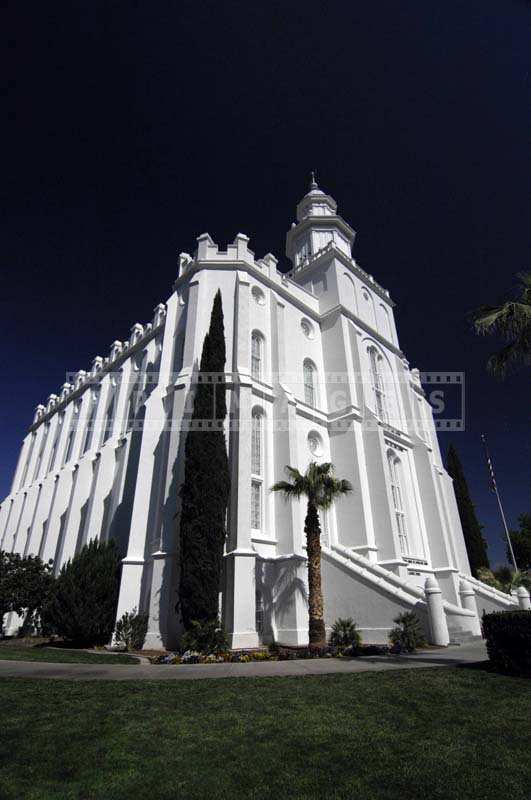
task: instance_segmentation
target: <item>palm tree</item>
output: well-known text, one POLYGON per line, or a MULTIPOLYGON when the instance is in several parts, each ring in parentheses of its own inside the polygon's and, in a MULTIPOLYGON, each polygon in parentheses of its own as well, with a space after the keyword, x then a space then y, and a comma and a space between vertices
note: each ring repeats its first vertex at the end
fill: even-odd
POLYGON ((329 508, 337 497, 352 491, 350 481, 335 479, 333 464, 311 462, 304 474, 290 466, 286 466, 286 470, 292 481, 281 481, 271 486, 271 491, 282 492, 287 499, 307 497, 307 511, 305 521, 308 567, 308 577, 309 641, 310 645, 324 646, 326 642, 323 599, 321 581, 321 551, 320 536, 321 532, 318 511, 329 508))
POLYGON ((473 313, 472 318, 476 332, 481 335, 498 335, 509 343, 499 351, 490 357, 486 365, 490 371, 500 377, 504 377, 509 367, 518 363, 531 364, 531 273, 522 272, 518 274, 521 284, 517 298, 496 306, 483 305, 473 313))

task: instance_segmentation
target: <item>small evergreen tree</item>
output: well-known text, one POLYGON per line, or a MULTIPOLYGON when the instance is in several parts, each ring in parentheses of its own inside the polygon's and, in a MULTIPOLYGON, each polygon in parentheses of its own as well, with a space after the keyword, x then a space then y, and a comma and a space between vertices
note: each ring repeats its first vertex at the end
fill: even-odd
POLYGON ((114 541, 102 542, 93 540, 62 567, 43 612, 43 620, 55 633, 80 646, 103 645, 110 641, 114 627, 118 598, 121 569, 121 558, 114 541))
POLYGON ((223 378, 226 358, 223 315, 221 294, 219 289, 214 300, 209 329, 204 341, 194 400, 191 427, 186 438, 185 451, 184 480, 181 489, 180 542, 180 580, 179 593, 180 609, 185 628, 189 630, 194 621, 204 623, 217 619, 224 544, 226 535, 226 513, 230 487, 230 476, 224 430, 224 422, 227 412, 223 378))
POLYGON ((467 552, 472 574, 477 577, 477 570, 482 567, 486 568, 490 567, 487 551, 487 544, 482 534, 482 528, 477 519, 474 505, 471 498, 461 463, 454 446, 450 444, 447 455, 447 469, 450 476, 453 480, 454 489, 467 552))

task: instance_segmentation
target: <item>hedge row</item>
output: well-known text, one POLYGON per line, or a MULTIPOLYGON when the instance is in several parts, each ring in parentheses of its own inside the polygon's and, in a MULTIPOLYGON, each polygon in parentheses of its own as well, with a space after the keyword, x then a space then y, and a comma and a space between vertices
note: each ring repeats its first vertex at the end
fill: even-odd
POLYGON ((482 622, 484 636, 490 661, 497 670, 514 674, 525 675, 531 674, 531 611, 512 611, 510 612, 496 612, 484 615, 482 622))

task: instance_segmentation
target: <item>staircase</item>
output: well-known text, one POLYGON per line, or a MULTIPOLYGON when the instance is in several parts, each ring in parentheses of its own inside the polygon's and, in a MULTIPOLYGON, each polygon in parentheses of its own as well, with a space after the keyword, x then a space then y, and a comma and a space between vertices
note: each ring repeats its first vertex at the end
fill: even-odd
MULTIPOLYGON (((328 607, 333 618, 355 616, 362 630, 375 641, 380 641, 376 637, 386 640, 388 632, 397 614, 406 611, 414 611, 419 617, 427 634, 431 624, 428 618, 428 607, 424 590, 355 552, 337 544, 323 548, 323 579, 326 583, 328 607)), ((462 644, 481 638, 476 635, 478 628, 476 613, 443 599, 442 604, 452 642, 462 644)))

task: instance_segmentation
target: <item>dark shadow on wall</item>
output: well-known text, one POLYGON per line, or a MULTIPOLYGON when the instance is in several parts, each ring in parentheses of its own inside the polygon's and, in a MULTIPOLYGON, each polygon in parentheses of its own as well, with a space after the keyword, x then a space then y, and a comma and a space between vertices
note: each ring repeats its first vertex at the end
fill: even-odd
MULTIPOLYGON (((181 429, 168 432, 166 460, 163 477, 167 477, 169 466, 169 459, 172 459, 167 495, 161 510, 161 522, 160 537, 166 547, 174 553, 173 558, 166 560, 163 571, 160 593, 161 602, 168 604, 167 618, 168 646, 173 646, 183 631, 179 608, 180 544, 179 534, 181 501, 179 491, 184 478, 186 436, 185 427, 192 417, 193 405, 193 390, 189 388, 184 399, 184 407, 181 429), (175 438, 177 438, 177 446, 174 456, 175 438)), ((172 407, 168 411, 168 422, 173 423, 176 417, 175 408, 180 399, 175 391, 171 399, 172 407)), ((193 367, 194 373, 198 370, 199 365, 196 360, 193 367)))
POLYGON ((130 442, 122 495, 109 526, 109 539, 114 539, 122 556, 126 556, 128 545, 134 497, 139 464, 145 415, 145 409, 143 405, 135 418, 130 442))
POLYGON ((262 612, 262 628, 261 635, 264 642, 272 641, 274 637, 273 621, 277 623, 277 628, 283 626, 285 621, 292 617, 292 621, 287 624, 296 627, 296 603, 298 598, 301 598, 306 606, 308 601, 306 584, 298 574, 300 562, 293 563, 288 560, 284 562, 268 562, 257 558, 255 575, 257 598, 261 600, 262 612))

